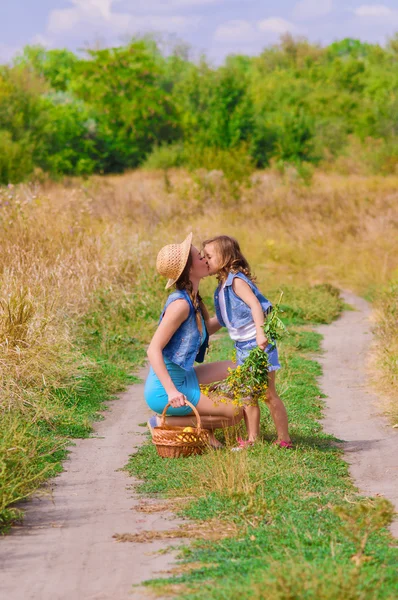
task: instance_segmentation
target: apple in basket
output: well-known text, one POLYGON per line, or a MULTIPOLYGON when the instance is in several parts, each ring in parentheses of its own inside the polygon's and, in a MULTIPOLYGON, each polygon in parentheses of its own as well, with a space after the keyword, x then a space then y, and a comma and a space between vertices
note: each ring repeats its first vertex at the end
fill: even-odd
POLYGON ((182 434, 178 435, 177 438, 177 439, 182 440, 184 441, 185 437, 184 435, 181 435, 185 432, 195 432, 196 430, 196 428, 188 426, 184 428, 182 434))

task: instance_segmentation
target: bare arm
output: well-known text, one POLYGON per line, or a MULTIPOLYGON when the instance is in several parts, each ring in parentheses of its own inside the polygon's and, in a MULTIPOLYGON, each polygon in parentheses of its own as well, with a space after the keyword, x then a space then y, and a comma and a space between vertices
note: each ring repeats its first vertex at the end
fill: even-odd
POLYGON ((233 289, 237 296, 238 296, 250 307, 256 330, 256 339, 258 346, 264 350, 268 344, 268 341, 262 328, 264 321, 264 315, 262 307, 259 301, 247 283, 240 278, 236 277, 233 281, 233 289))
POLYGON ((165 347, 173 335, 189 315, 189 306, 186 300, 176 300, 169 305, 151 341, 147 351, 149 361, 155 373, 159 379, 168 395, 168 400, 174 408, 185 405, 185 396, 177 390, 167 370, 164 360, 162 352, 165 347))
POLYGON ((210 317, 206 322, 206 327, 209 334, 210 335, 214 334, 216 332, 222 327, 218 321, 217 317, 215 315, 214 317, 210 317))

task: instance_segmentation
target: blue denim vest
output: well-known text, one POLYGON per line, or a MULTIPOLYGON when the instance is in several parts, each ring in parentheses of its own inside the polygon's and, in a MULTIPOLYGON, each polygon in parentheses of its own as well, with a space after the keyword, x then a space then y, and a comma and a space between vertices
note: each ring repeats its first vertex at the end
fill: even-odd
MULTIPOLYGON (((234 328, 238 328, 248 324, 253 319, 251 309, 233 290, 233 280, 237 277, 246 282, 250 287, 262 306, 264 313, 269 313, 272 309, 272 305, 261 293, 256 286, 247 276, 240 272, 234 273, 230 272, 225 283, 224 293, 226 310, 229 321, 234 328)), ((217 319, 222 327, 226 326, 222 318, 219 301, 219 295, 222 284, 219 284, 214 294, 214 301, 217 319)))
POLYGON ((197 325, 195 309, 190 298, 188 293, 184 290, 177 290, 170 294, 163 309, 159 322, 160 323, 168 306, 174 301, 180 299, 185 299, 189 305, 189 314, 186 320, 180 326, 163 349, 163 357, 178 365, 185 370, 190 370, 193 366, 194 362, 198 357, 198 362, 203 362, 204 352, 201 360, 197 355, 201 347, 201 335, 197 325))

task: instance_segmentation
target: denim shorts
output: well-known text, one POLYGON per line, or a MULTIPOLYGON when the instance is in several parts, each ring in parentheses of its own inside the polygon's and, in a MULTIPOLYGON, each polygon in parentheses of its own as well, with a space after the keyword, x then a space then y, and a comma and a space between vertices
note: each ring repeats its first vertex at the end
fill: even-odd
MULTIPOLYGON (((239 342, 235 342, 236 356, 236 361, 237 365, 242 365, 244 361, 248 356, 250 352, 253 348, 257 347, 256 339, 252 339, 247 341, 239 342)), ((267 353, 270 366, 268 370, 270 372, 278 370, 282 367, 279 362, 278 351, 276 345, 271 343, 266 347, 265 352, 267 353)))

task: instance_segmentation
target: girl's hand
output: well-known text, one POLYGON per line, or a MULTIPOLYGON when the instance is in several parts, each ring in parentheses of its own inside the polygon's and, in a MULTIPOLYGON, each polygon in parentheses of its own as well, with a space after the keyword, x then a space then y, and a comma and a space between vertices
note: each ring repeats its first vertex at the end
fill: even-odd
POLYGON ((264 351, 268 344, 268 340, 263 331, 257 333, 256 338, 257 345, 264 351))
POLYGON ((174 408, 178 408, 184 406, 186 403, 186 399, 184 395, 180 392, 177 390, 173 391, 175 392, 170 392, 168 395, 168 401, 171 405, 174 408))

